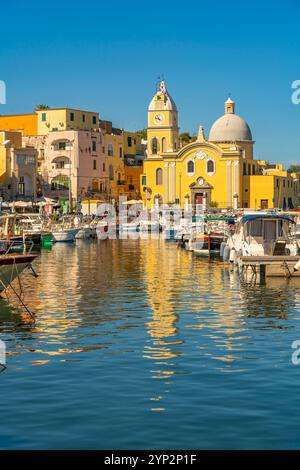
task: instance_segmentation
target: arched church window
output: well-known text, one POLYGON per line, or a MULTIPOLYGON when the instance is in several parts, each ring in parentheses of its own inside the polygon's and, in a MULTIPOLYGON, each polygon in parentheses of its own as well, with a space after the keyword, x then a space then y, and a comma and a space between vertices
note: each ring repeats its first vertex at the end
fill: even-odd
POLYGON ((191 174, 194 174, 195 166, 194 161, 190 160, 189 162, 188 160, 187 167, 187 172, 191 174))
POLYGON ((158 150, 158 141, 156 137, 155 136, 152 140, 151 144, 152 154, 157 154, 158 150))
POLYGON ((166 152, 166 138, 164 137, 163 136, 161 144, 162 152, 166 152))
POLYGON ((215 170, 215 164, 213 160, 208 160, 207 163, 207 174, 214 174, 215 170))
POLYGON ((158 168, 156 171, 156 185, 162 185, 163 177, 163 173, 161 168, 158 168))

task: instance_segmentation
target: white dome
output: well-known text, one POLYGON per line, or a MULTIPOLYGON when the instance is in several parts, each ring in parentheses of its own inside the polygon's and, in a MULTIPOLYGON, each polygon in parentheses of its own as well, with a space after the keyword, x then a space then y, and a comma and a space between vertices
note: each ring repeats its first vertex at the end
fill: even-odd
POLYGON ((225 114, 216 121, 211 128, 209 136, 209 141, 215 142, 238 141, 252 141, 252 136, 251 131, 246 121, 239 116, 234 113, 234 102, 230 99, 225 103, 225 109, 227 110, 225 114), (226 106, 230 106, 229 111, 226 106))

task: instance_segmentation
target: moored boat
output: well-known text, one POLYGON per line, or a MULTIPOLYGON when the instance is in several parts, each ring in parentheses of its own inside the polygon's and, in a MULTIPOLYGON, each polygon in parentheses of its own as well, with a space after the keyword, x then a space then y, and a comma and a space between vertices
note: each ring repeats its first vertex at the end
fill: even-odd
POLYGON ((287 215, 271 214, 257 214, 244 215, 238 222, 236 232, 229 237, 223 255, 224 259, 229 261, 243 270, 249 267, 255 275, 257 273, 269 276, 284 276, 291 277, 300 275, 300 257, 298 256, 298 247, 293 228, 296 222, 287 215))
POLYGON ((78 233, 79 229, 75 228, 65 228, 61 227, 60 229, 55 229, 52 234, 53 236, 53 241, 56 242, 71 242, 71 243, 75 241, 76 234, 78 233))
POLYGON ((79 229, 75 236, 76 239, 89 239, 93 238, 93 232, 92 228, 88 226, 86 226, 79 228, 79 229))
POLYGON ((36 254, 23 254, 10 253, 6 254, 0 255, 0 292, 6 289, 11 282, 16 278, 35 260, 38 255, 36 254))

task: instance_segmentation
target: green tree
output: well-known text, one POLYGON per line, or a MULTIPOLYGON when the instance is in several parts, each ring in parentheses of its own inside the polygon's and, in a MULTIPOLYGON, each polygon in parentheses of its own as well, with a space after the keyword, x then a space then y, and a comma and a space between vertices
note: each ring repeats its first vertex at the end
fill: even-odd
POLYGON ((39 104, 35 107, 35 111, 45 110, 50 109, 48 105, 44 104, 39 104))
POLYGON ((145 129, 139 130, 136 132, 142 139, 147 140, 147 128, 143 128, 145 129))
POLYGON ((300 165, 290 165, 290 166, 287 171, 290 173, 300 173, 300 165))
POLYGON ((184 132, 179 135, 179 138, 182 145, 185 145, 191 142, 192 140, 192 138, 189 132, 184 132))

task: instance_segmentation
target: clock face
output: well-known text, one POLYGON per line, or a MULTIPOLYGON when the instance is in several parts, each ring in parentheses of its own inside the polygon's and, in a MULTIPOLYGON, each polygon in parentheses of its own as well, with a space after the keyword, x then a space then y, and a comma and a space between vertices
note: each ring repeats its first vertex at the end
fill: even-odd
POLYGON ((198 180, 198 184, 201 185, 203 185, 204 181, 204 179, 203 178, 199 178, 198 180))
POLYGON ((203 158, 207 157, 206 153, 203 151, 197 151, 195 154, 195 158, 199 159, 200 160, 205 159, 203 158))
POLYGON ((154 118, 155 122, 155 123, 159 124, 163 123, 164 119, 164 116, 160 114, 156 114, 154 118))

